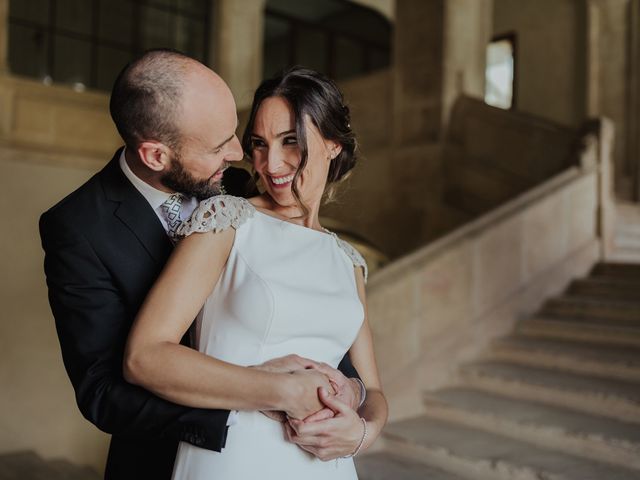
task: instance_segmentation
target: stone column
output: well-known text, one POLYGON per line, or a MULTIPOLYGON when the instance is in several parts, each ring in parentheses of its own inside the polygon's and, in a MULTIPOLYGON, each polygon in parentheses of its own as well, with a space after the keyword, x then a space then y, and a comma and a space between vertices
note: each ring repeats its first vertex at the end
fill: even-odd
POLYGON ((0 74, 4 74, 9 71, 8 58, 8 37, 9 23, 8 25, 9 17, 9 0, 0 0, 0 74))
POLYGON ((239 110, 249 107, 255 90, 262 78, 263 60, 264 11, 266 0, 217 0, 214 13, 213 32, 214 52, 213 67, 224 79, 229 85, 234 95, 239 110))
POLYGON ((632 21, 629 17, 629 7, 633 0, 585 0, 587 11, 587 26, 586 30, 587 42, 587 62, 586 69, 587 77, 586 112, 589 117, 604 116, 610 118, 615 123, 615 136, 613 152, 616 192, 622 198, 631 200, 631 184, 633 167, 628 153, 634 132, 629 129, 630 100, 631 86, 629 82, 629 40, 632 21))
POLYGON ((486 55, 486 48, 492 34, 493 0, 403 0, 397 2, 394 50, 394 139, 397 144, 418 144, 438 141, 449 116, 452 105, 461 93, 483 98, 484 94, 486 55))

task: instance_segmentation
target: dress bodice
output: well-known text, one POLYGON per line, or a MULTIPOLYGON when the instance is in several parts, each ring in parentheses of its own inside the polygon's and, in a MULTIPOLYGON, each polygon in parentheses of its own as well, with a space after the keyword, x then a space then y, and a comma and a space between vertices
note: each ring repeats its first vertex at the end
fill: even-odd
MULTIPOLYGON (((287 222, 261 212, 245 199, 224 195, 203 201, 178 233, 183 236, 198 232, 222 231, 228 228, 236 228, 235 237, 228 259, 217 284, 205 303, 197 319, 196 342, 198 350, 225 361, 244 366, 259 364, 277 357, 295 354, 331 365, 336 367, 356 338, 364 318, 364 308, 358 296, 354 266, 367 267, 357 251, 334 235, 287 222)), ((354 480, 356 475, 352 459, 346 459, 334 464, 320 461, 294 444, 286 442, 281 425, 258 412, 242 412, 238 414, 237 422, 229 427, 226 446, 221 453, 213 452, 184 443, 180 444, 174 474, 174 480, 258 478, 266 479, 303 478, 311 480, 354 480)))
POLYGON ((353 264, 365 265, 355 250, 351 251, 337 236, 284 221, 259 211, 244 198, 221 196, 202 203, 191 218, 191 223, 182 230, 182 235, 197 231, 218 231, 231 227, 236 228, 235 238, 227 263, 213 292, 207 300, 198 318, 196 338, 198 348, 208 354, 229 362, 244 365, 257 364, 276 357, 293 353, 336 366, 355 339, 364 318, 364 310, 357 293, 353 264))

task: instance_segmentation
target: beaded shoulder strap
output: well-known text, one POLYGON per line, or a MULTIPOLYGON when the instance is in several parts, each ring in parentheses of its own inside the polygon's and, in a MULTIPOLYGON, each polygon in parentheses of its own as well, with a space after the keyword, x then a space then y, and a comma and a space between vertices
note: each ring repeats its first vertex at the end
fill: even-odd
POLYGON ((345 252, 352 262, 355 267, 361 267, 363 270, 365 283, 367 282, 368 276, 368 268, 365 260, 363 256, 349 243, 339 238, 337 234, 326 229, 324 231, 334 237, 339 247, 345 252))
POLYGON ((245 221, 253 216, 255 212, 255 207, 246 199, 229 195, 218 195, 201 201, 199 205, 194 211, 189 219, 182 224, 177 231, 177 237, 183 238, 194 233, 215 232, 220 232, 232 227, 236 229, 242 225, 245 221))

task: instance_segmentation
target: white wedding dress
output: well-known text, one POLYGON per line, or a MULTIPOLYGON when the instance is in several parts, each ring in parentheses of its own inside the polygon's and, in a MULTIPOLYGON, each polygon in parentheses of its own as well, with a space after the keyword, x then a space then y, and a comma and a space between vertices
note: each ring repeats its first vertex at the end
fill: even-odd
MULTIPOLYGON (((235 240, 225 267, 213 292, 207 300, 197 320, 196 341, 199 350, 224 361, 245 366, 259 364, 271 359, 289 354, 297 354, 336 367, 356 338, 364 319, 364 310, 357 293, 354 266, 366 267, 363 259, 351 246, 334 235, 286 222, 258 211, 246 199, 225 195, 204 200, 178 233, 186 235, 196 232, 219 231, 232 227, 236 229, 235 240)), ((220 452, 214 452, 182 442, 179 447, 173 475, 173 480, 318 479, 357 479, 352 459, 324 462, 285 440, 282 425, 258 412, 240 411, 236 423, 229 427, 225 448, 220 452)))

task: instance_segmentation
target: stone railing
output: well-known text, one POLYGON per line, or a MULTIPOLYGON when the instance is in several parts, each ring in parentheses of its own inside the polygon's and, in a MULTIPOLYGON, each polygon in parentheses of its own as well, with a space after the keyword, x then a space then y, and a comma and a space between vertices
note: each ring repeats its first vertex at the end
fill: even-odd
POLYGON ((1 75, 0 83, 0 145, 10 150, 47 153, 47 157, 56 157, 57 161, 66 158, 66 164, 75 158, 81 163, 92 160, 100 164, 106 162, 121 143, 119 136, 110 118, 108 106, 109 98, 107 94, 92 91, 76 92, 71 87, 56 85, 48 86, 34 80, 8 75, 1 75))
POLYGON ((499 109, 486 104, 481 100, 461 95, 455 103, 443 148, 443 161, 445 177, 445 201, 472 215, 486 212, 549 178, 577 161, 573 154, 578 134, 576 130, 522 112, 499 109))
POLYGON ((510 331, 517 320, 535 311, 544 299, 561 291, 573 277, 585 274, 595 261, 606 256, 611 244, 612 229, 611 146, 614 130, 608 119, 595 122, 584 136, 577 166, 572 166, 498 208, 384 268, 371 278, 368 287, 369 318, 374 334, 378 363, 394 419, 418 414, 422 409, 421 392, 439 387, 452 380, 459 364, 471 359, 484 349, 491 340, 510 331))

